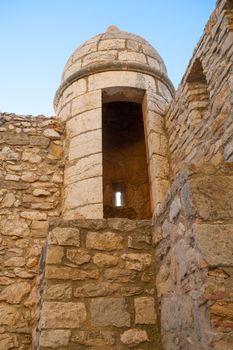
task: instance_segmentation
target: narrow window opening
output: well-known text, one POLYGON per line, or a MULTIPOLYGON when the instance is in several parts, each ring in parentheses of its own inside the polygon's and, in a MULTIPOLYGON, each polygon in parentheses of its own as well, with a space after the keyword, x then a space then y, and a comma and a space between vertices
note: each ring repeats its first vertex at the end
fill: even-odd
POLYGON ((115 205, 116 207, 120 207, 123 206, 123 193, 119 191, 115 192, 115 205))
POLYGON ((142 110, 142 106, 140 103, 121 101, 103 103, 102 108, 103 162, 103 194, 104 216, 106 218, 116 217, 134 219, 148 219, 151 217, 150 194, 147 159, 142 110))
POLYGON ((209 95, 207 87, 208 87, 207 82, 200 59, 196 59, 193 64, 193 65, 187 78, 187 83, 188 91, 187 98, 189 114, 189 122, 192 127, 199 127, 202 122, 208 118, 209 95))
POLYGON ((114 183, 112 184, 113 202, 113 206, 116 207, 122 207, 124 206, 125 192, 125 184, 121 182, 117 182, 119 183, 114 183))

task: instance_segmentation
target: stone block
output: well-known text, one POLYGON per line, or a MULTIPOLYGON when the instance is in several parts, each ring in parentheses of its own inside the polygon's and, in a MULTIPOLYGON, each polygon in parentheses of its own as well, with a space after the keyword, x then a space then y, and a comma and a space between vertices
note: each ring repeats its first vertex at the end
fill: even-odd
POLYGON ((233 198, 233 176, 204 176, 204 175, 195 179, 191 179, 189 185, 192 201, 193 207, 199 217, 200 217, 204 220, 213 221, 233 219, 233 202, 228 198, 233 198))
POLYGON ((102 191, 102 177, 94 177, 96 178, 86 179, 84 180, 67 186, 65 193, 66 197, 65 204, 66 209, 71 209, 84 206, 89 206, 87 205, 93 204, 102 203, 103 192, 102 191))
POLYGON ((21 237, 21 238, 29 236, 30 231, 27 223, 26 220, 22 219, 15 215, 12 215, 10 219, 6 218, 2 218, 0 222, 0 231, 2 235, 7 236, 12 236, 21 237))
POLYGON ((210 308, 210 312, 212 323, 217 327, 221 327, 228 328, 232 329, 233 325, 233 302, 231 301, 216 301, 210 308))
POLYGON ((146 232, 146 229, 144 233, 139 232, 132 234, 128 237, 128 246, 129 248, 138 249, 147 249, 150 247, 151 243, 152 237, 150 232, 146 232))
POLYGON ((52 140, 57 140, 61 138, 60 134, 55 130, 51 128, 48 128, 44 130, 43 133, 44 136, 52 140))
POLYGON ((94 52, 87 55, 82 59, 82 67, 88 66, 88 65, 101 62, 111 61, 111 62, 117 59, 118 50, 104 50, 102 51, 94 52))
POLYGON ((165 98, 153 92, 155 91, 151 90, 149 90, 147 96, 147 108, 150 110, 163 116, 164 115, 166 114, 168 107, 168 103, 165 98))
POLYGON ((72 288, 71 283, 55 283, 57 284, 52 284, 46 285, 45 294, 44 296, 45 300, 57 300, 70 299, 72 295, 72 288))
POLYGON ((23 218, 31 220, 38 220, 38 221, 42 220, 42 221, 47 219, 47 213, 36 211, 24 211, 20 213, 20 216, 23 218))
POLYGON ((233 250, 233 224, 202 224, 200 225, 195 225, 194 228, 195 239, 196 245, 201 255, 206 261, 210 266, 227 266, 233 266, 233 258, 232 254, 233 250))
POLYGON ((37 146, 38 148, 38 146, 42 148, 47 148, 49 144, 50 140, 46 137, 42 136, 30 136, 30 145, 33 147, 37 146))
POLYGON ((147 57, 149 65, 156 69, 156 70, 160 71, 160 66, 158 60, 155 60, 157 59, 151 57, 147 57))
POLYGON ((93 326, 98 327, 112 326, 119 327, 130 326, 130 315, 126 308, 126 304, 125 299, 121 298, 96 298, 91 301, 90 312, 91 310, 91 321, 93 326))
POLYGON ((26 261, 25 257, 12 257, 4 261, 3 265, 5 266, 12 267, 20 267, 25 266, 26 262, 26 261))
POLYGON ((90 279, 98 279, 100 273, 96 270, 86 271, 71 267, 58 266, 48 265, 46 269, 46 277, 47 279, 68 280, 81 280, 79 281, 90 279))
POLYGON ((136 281, 137 277, 137 272, 135 271, 117 268, 109 268, 104 272, 104 276, 107 280, 116 282, 121 283, 131 283, 136 281))
POLYGON ((73 343, 75 343, 86 346, 91 347, 89 346, 97 347, 102 346, 100 347, 107 346, 111 346, 115 344, 115 337, 113 332, 109 331, 102 331, 91 329, 92 330, 84 331, 75 331, 73 334, 71 339, 73 343))
POLYGON ((48 264, 60 264, 62 263, 62 259, 64 255, 64 251, 63 247, 50 245, 48 248, 46 260, 47 265, 48 264))
POLYGON ((138 329, 134 328, 125 331, 121 334, 120 339, 122 343, 129 346, 130 347, 134 347, 138 345, 149 341, 149 338, 147 334, 146 330, 138 329))
POLYGON ((102 109, 100 108, 95 108, 97 109, 90 110, 77 115, 68 121, 66 125, 67 131, 67 136, 68 138, 72 138, 77 135, 83 133, 93 130, 97 129, 101 129, 102 125, 102 109))
POLYGON ((99 176, 102 176, 103 171, 102 160, 102 153, 98 153, 96 154, 90 155, 84 158, 79 159, 75 165, 66 168, 64 172, 64 183, 65 185, 77 182, 82 180, 99 176))
POLYGON ((0 160, 11 160, 9 161, 19 160, 20 158, 20 154, 17 152, 16 152, 9 147, 8 146, 4 146, 0 152, 0 160))
POLYGON ((86 93, 87 91, 87 81, 84 77, 83 79, 80 79, 76 81, 71 85, 74 96, 78 96, 86 93))
POLYGON ((63 246, 74 246, 79 247, 80 245, 80 233, 78 228, 61 227, 57 227, 52 230, 49 235, 49 244, 57 244, 63 246))
POLYGON ((45 330, 41 332, 40 341, 40 346, 45 347, 50 347, 53 349, 55 349, 61 347, 68 346, 70 337, 71 337, 71 331, 69 330, 62 330, 55 329, 51 330, 45 330))
POLYGON ((102 131, 103 130, 99 129, 97 130, 93 130, 83 134, 81 134, 71 139, 69 151, 69 160, 79 159, 80 158, 85 157, 92 154, 101 153, 102 151, 102 131))
POLYGON ((20 317, 19 309, 14 306, 6 304, 0 303, 0 313, 1 317, 0 321, 0 325, 4 325, 13 326, 19 321, 20 317))
POLYGON ((127 262, 125 264, 126 269, 138 271, 144 271, 147 267, 151 266, 152 262, 152 258, 151 254, 143 253, 130 253, 128 254, 124 254, 120 257, 127 262))
POLYGON ((110 282, 98 282, 93 283, 87 283, 84 285, 75 289, 74 294, 74 296, 78 298, 89 297, 97 297, 110 296, 115 293, 119 289, 119 285, 118 284, 114 284, 110 282))
POLYGON ((89 249, 93 249, 106 251, 110 251, 123 249, 124 245, 124 241, 123 237, 119 234, 112 232, 98 233, 100 232, 89 232, 87 233, 86 242, 86 247, 89 249))
MULTIPOLYGON (((111 87, 120 87, 125 86, 135 88, 135 85, 139 89, 145 90, 150 87, 155 88, 155 82, 153 78, 147 75, 135 72, 125 71, 123 75, 121 71, 111 71, 109 72, 102 72, 97 74, 93 74, 88 77, 88 87, 89 91, 101 89, 104 87, 108 88, 111 87)), ((140 102, 142 101, 137 101, 140 102)))
POLYGON ((88 250, 84 249, 80 249, 70 248, 71 249, 67 249, 66 256, 69 261, 70 262, 75 265, 81 265, 87 263, 91 260, 91 256, 88 254, 88 250))
POLYGON ((119 54, 119 60, 126 61, 131 61, 136 62, 134 61, 141 63, 146 63, 146 56, 142 53, 135 52, 129 51, 120 51, 119 54))
POLYGON ((83 326, 86 320, 87 316, 85 304, 81 302, 64 302, 44 301, 41 316, 41 325, 42 329, 53 328, 53 329, 60 328, 69 328, 67 329, 79 328, 83 326))
POLYGON ((115 266, 117 265, 119 261, 119 257, 111 255, 100 253, 98 253, 94 255, 92 259, 94 263, 95 264, 100 267, 102 268, 106 268, 110 267, 115 266))
POLYGON ((125 48, 125 40, 123 39, 116 39, 114 40, 108 39, 104 40, 101 40, 99 43, 98 50, 102 50, 121 49, 125 48))
POLYGON ((156 322, 156 314, 155 309, 154 298, 152 297, 138 297, 134 299, 135 315, 135 324, 155 324, 156 322))
POLYGON ((98 108, 101 108, 102 99, 101 94, 101 90, 99 89, 82 95, 76 98, 72 101, 71 115, 74 116, 83 112, 91 110, 98 108))
POLYGON ((76 219, 77 217, 89 219, 102 219, 103 217, 103 204, 101 203, 97 204, 91 204, 78 208, 77 211, 71 212, 67 214, 65 214, 68 219, 76 219))
MULTIPOLYGON (((152 176, 156 178, 167 179, 168 179, 170 170, 168 161, 167 157, 164 157, 160 155, 154 154, 151 156, 150 163, 150 168, 152 176)), ((153 153, 153 149, 152 151, 151 155, 153 153)))
POLYGON ((22 300, 31 290, 31 286, 29 282, 16 282, 6 287, 1 291, 0 296, 0 300, 6 301, 7 303, 12 304, 19 304, 22 300))
POLYGON ((89 44, 85 44, 78 48, 78 50, 76 50, 73 56, 73 62, 74 62, 78 59, 91 53, 97 51, 97 42, 93 42, 89 44))
POLYGON ((6 133, 3 135, 3 139, 6 144, 10 145, 14 145, 21 146, 28 145, 29 143, 29 139, 28 135, 14 134, 10 134, 6 133))

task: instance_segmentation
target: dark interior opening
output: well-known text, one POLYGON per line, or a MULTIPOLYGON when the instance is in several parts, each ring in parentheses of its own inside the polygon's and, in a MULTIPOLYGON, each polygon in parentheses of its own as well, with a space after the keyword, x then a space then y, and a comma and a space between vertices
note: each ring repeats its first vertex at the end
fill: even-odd
POLYGON ((135 219, 147 219, 151 217, 150 196, 146 150, 142 110, 141 104, 129 102, 111 102, 107 103, 103 103, 102 119, 103 137, 103 192, 104 218, 117 217, 135 219))

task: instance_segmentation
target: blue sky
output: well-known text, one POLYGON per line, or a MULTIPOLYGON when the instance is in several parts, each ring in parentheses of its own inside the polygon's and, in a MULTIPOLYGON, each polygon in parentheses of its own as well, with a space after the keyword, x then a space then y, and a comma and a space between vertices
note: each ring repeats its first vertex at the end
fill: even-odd
POLYGON ((167 66, 169 76, 176 88, 184 73, 195 46, 203 32, 204 26, 215 6, 215 0, 87 0, 0 0, 0 21, 1 25, 0 44, 1 51, 0 58, 0 111, 12 112, 19 114, 37 114, 54 115, 53 106, 53 98, 60 81, 61 74, 66 61, 75 48, 91 37, 106 30, 109 25, 115 25, 123 30, 135 33, 145 38, 159 51, 167 66))

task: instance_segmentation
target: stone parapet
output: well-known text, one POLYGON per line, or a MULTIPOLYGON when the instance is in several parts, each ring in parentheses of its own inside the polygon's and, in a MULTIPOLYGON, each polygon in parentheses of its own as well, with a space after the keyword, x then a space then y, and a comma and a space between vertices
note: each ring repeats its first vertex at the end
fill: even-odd
POLYGON ((61 349, 90 349, 126 349, 137 346, 147 349, 160 349, 156 295, 154 287, 154 266, 151 242, 151 227, 149 221, 132 221, 125 219, 109 219, 107 220, 57 220, 50 225, 49 233, 43 268, 44 278, 41 284, 42 289, 39 324, 38 325, 39 333, 36 338, 39 344, 35 344, 35 349, 47 350, 56 348, 61 349))

